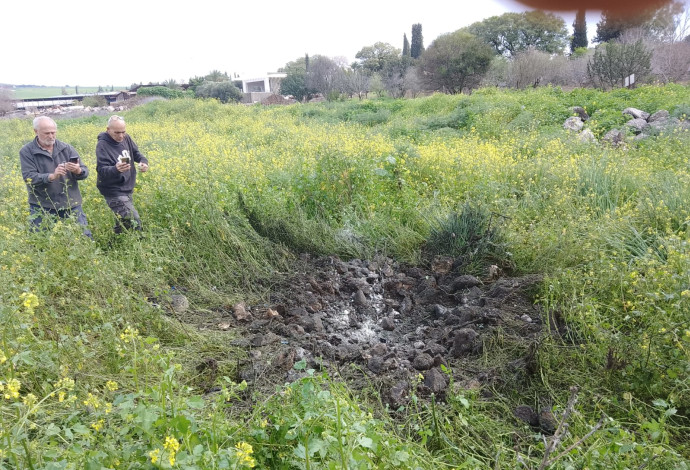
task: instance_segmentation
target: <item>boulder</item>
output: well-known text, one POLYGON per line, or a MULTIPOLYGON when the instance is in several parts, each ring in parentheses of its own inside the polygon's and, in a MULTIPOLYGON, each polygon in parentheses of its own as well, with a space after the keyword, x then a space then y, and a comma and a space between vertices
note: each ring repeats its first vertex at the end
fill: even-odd
POLYGON ((627 114, 631 116, 636 119, 642 119, 647 120, 650 116, 650 114, 644 111, 640 110, 636 108, 628 107, 622 111, 623 114, 627 114))
POLYGON ((596 137, 590 129, 583 129, 578 135, 578 139, 580 142, 587 143, 596 143, 597 141, 596 137))
POLYGON ((570 110, 579 117, 582 121, 586 121, 590 118, 588 114, 584 108, 580 106, 575 106, 570 110))
POLYGON ((625 140, 625 133, 618 129, 612 129, 603 136, 602 141, 615 146, 621 145, 625 140))
POLYGON ((567 118, 563 125, 564 129, 575 132, 579 132, 583 128, 584 124, 581 118, 577 116, 567 118))
POLYGON ((636 135, 644 131, 649 125, 645 119, 639 118, 635 118, 625 123, 626 126, 632 129, 632 130, 636 135))
POLYGON ((670 115, 668 111, 666 110, 659 110, 651 115, 647 120, 650 123, 655 122, 661 120, 666 120, 668 119, 670 115))

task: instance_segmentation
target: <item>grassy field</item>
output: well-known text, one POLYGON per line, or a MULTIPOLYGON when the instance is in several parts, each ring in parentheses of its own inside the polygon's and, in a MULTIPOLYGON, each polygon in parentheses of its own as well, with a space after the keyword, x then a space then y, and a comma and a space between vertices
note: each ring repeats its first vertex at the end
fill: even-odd
POLYGON ((598 138, 627 120, 620 110, 630 106, 653 112, 663 108, 682 120, 690 113, 690 87, 670 85, 608 92, 546 88, 518 92, 484 89, 467 96, 436 95, 414 100, 372 100, 275 107, 225 105, 199 100, 156 101, 127 112, 128 130, 151 163, 151 172, 140 175, 134 197, 147 228, 142 235, 113 240, 111 214, 95 186, 95 145, 102 118, 61 119, 58 138, 74 145, 93 173, 80 187, 96 243, 83 238, 72 223, 59 223, 46 232, 28 233, 26 191, 19 169, 18 151, 32 136, 29 120, 0 120, 0 412, 0 468, 502 468, 540 468, 545 451, 543 435, 520 426, 510 412, 516 404, 547 395, 557 411, 564 410, 572 384, 581 390, 555 468, 688 469, 690 393, 690 199, 689 132, 676 130, 614 148, 597 143, 583 143, 561 127, 574 105, 583 106, 592 117, 586 124, 598 138), (239 406, 247 385, 230 380, 243 353, 230 347, 227 335, 199 331, 150 304, 183 287, 196 311, 209 311, 244 301, 260 301, 277 273, 286 271, 299 251, 368 259, 378 252, 410 263, 424 262, 423 248, 434 223, 471 205, 503 216, 500 229, 509 246, 504 261, 514 274, 537 273, 545 276, 536 298, 543 308, 566 323, 567 336, 545 335, 538 346, 538 371, 533 379, 501 394, 452 389, 445 403, 421 404, 394 421, 370 394, 356 395, 322 371, 253 399, 251 409, 239 406), (209 355, 219 357, 218 394, 204 397, 195 385, 195 365, 209 355), (246 218, 246 206, 264 229, 260 237, 246 218), (578 442, 604 415, 603 426, 583 443, 578 442), (344 230, 354 235, 346 240, 337 235, 344 230))
MULTIPOLYGON (((17 87, 12 92, 12 99, 44 98, 56 96, 60 96, 64 94, 76 94, 77 89, 73 86, 69 87, 59 87, 36 86, 32 87, 17 87)), ((98 92, 99 87, 78 86, 78 94, 93 93, 98 92)), ((102 86, 102 91, 110 91, 110 86, 102 86)), ((119 90, 128 89, 125 87, 119 87, 115 86, 114 89, 119 90)))

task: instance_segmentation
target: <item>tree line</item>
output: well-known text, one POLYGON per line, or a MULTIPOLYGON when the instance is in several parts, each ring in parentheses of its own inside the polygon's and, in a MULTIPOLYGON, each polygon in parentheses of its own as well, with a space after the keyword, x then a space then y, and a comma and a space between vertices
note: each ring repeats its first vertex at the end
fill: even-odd
POLYGON ((655 80, 666 83, 686 78, 690 64, 689 14, 681 2, 671 1, 629 15, 623 15, 614 11, 603 11, 594 40, 596 47, 589 47, 585 11, 578 11, 570 34, 563 19, 555 14, 538 11, 505 14, 491 17, 438 37, 424 48, 421 24, 412 25, 411 40, 403 33, 402 50, 381 41, 357 51, 354 63, 344 64, 337 59, 319 55, 301 57, 287 64, 280 70, 288 75, 281 84, 281 93, 302 100, 318 94, 332 100, 346 95, 364 97, 371 93, 395 97, 414 96, 423 91, 459 93, 481 86, 500 86, 522 88, 549 84, 563 86, 592 86, 605 89, 624 86, 626 78, 635 73, 635 84, 655 80))
MULTIPOLYGON (((342 58, 305 54, 277 70, 286 74, 280 85, 280 94, 302 101, 319 95, 329 100, 351 97, 365 98, 370 94, 395 97, 416 96, 422 92, 463 93, 481 86, 494 86, 522 88, 546 85, 583 87, 588 86, 607 89, 629 85, 625 78, 634 75, 634 85, 651 81, 672 82, 687 78, 690 65, 690 14, 681 1, 670 0, 631 14, 604 10, 598 23, 594 47, 589 46, 585 10, 577 11, 571 35, 562 17, 542 11, 513 12, 491 17, 438 37, 425 48, 421 24, 412 24, 410 40, 404 32, 401 49, 382 41, 360 48, 351 64, 342 58)), ((141 89, 140 94, 159 94, 167 97, 188 96, 219 99, 223 102, 242 100, 241 83, 224 73, 214 70, 209 75, 193 77, 183 89, 173 80, 164 81, 159 87, 141 89)))

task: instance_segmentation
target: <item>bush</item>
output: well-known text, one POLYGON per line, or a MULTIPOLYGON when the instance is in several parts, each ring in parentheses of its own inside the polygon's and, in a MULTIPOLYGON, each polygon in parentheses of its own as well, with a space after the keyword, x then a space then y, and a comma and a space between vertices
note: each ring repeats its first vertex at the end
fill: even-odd
POLYGON ((217 99, 223 103, 227 103, 231 101, 238 102, 242 99, 243 95, 241 91, 233 84, 228 81, 223 82, 206 82, 196 88, 196 96, 202 98, 212 98, 217 99))
POLYGON ((137 90, 137 96, 160 96, 168 99, 181 98, 188 96, 190 94, 181 90, 176 90, 163 86, 155 86, 151 87, 142 87, 137 90))
POLYGON ((86 107, 103 107, 109 105, 105 97, 98 95, 94 95, 85 97, 82 101, 82 105, 86 107))

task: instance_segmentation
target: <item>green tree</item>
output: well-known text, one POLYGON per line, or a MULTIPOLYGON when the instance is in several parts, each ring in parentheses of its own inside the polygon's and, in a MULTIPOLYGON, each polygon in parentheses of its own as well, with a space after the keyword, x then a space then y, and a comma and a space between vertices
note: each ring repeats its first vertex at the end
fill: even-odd
POLYGON ((610 41, 598 46, 595 51, 594 55, 588 64, 587 71, 591 81, 597 86, 603 89, 624 86, 624 79, 634 73, 636 82, 640 82, 650 73, 652 52, 647 49, 641 39, 633 43, 624 43, 617 41, 610 41))
POLYGON ((400 50, 388 43, 377 42, 373 45, 362 48, 355 56, 357 62, 353 63, 353 68, 363 70, 370 75, 382 71, 387 67, 388 63, 397 61, 400 56, 400 50))
POLYGON ((562 53, 567 45, 568 33, 564 20, 560 17, 550 13, 546 13, 538 10, 520 13, 508 13, 498 16, 494 16, 468 26, 467 31, 473 34, 494 48, 495 52, 506 56, 512 56, 517 53, 531 49, 549 53, 562 53))
POLYGON ((460 93, 466 88, 471 89, 477 86, 488 69, 494 54, 490 46, 475 36, 463 30, 442 35, 435 39, 421 57, 418 68, 420 78, 429 88, 453 94, 460 93))
POLYGON ((229 81, 230 77, 228 76, 227 72, 221 72, 217 70, 212 70, 205 78, 205 80, 211 82, 218 82, 229 81))
POLYGON ((419 23, 412 25, 412 32, 410 50, 410 55, 414 60, 420 57, 424 51, 423 39, 422 30, 422 25, 419 23))
POLYGON ((407 38, 406 34, 404 34, 404 39, 403 44, 402 55, 405 56, 410 56, 410 44, 407 38))
POLYGON ((575 53, 576 49, 581 48, 587 48, 588 46, 586 19, 585 10, 581 9, 577 13, 573 25, 573 34, 570 46, 571 50, 571 53, 575 53))
POLYGON ((297 71, 298 72, 289 72, 285 78, 281 81, 280 88, 280 94, 285 96, 290 95, 299 101, 303 101, 307 95, 306 80, 306 73, 297 71))
POLYGON ((662 39, 673 35, 676 27, 675 18, 684 11, 682 2, 665 0, 663 1, 651 1, 648 8, 632 12, 626 12, 606 10, 602 11, 602 19, 597 24, 597 34, 593 42, 600 43, 619 38, 624 31, 632 29, 641 29, 648 35, 662 39))
POLYGON ((232 101, 239 102, 243 96, 242 92, 233 84, 229 81, 221 81, 217 82, 211 81, 205 81, 202 85, 198 86, 195 92, 196 96, 202 98, 212 98, 217 99, 223 103, 227 103, 232 101))

